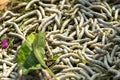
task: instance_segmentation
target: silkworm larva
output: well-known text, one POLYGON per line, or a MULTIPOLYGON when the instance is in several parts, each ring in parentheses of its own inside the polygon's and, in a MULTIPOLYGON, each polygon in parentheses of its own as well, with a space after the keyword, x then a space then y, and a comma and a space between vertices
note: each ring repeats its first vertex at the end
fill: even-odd
POLYGON ((0 38, 8 29, 9 28, 4 28, 1 32, 0 30, 0 38))
POLYGON ((93 9, 101 9, 106 13, 108 17, 111 17, 111 13, 103 6, 99 5, 92 5, 88 8, 93 9))
POLYGON ((61 1, 60 10, 62 10, 63 9, 65 4, 65 0, 63 0, 61 1))
POLYGON ((56 5, 52 4, 46 4, 40 1, 39 4, 40 6, 47 7, 56 7, 56 5))
POLYGON ((29 9, 31 6, 32 5, 37 2, 39 2, 39 0, 33 0, 29 2, 25 8, 25 10, 29 10, 29 9))
POLYGON ((56 49, 52 49, 52 53, 54 54, 58 53, 63 52, 63 49, 58 47, 54 48, 56 49))
POLYGON ((72 77, 76 79, 77 80, 81 79, 80 78, 80 76, 76 74, 71 73, 67 73, 57 78, 60 80, 65 80, 67 78, 71 78, 72 77))
POLYGON ((115 45, 111 53, 110 58, 111 56, 111 61, 113 61, 113 56, 114 58, 115 53, 117 50, 119 46, 117 45, 115 45))
POLYGON ((39 25, 37 22, 36 24, 30 25, 25 29, 23 34, 25 35, 23 36, 26 36, 29 30, 34 28, 39 25))
POLYGON ((12 10, 16 10, 17 8, 17 10, 21 8, 26 6, 28 3, 24 2, 22 3, 20 3, 16 6, 12 8, 12 10))
POLYGON ((23 35, 23 34, 18 26, 15 22, 5 22, 5 26, 8 25, 13 25, 18 33, 22 35, 23 35))
POLYGON ((67 73, 68 72, 79 71, 79 73, 80 73, 86 77, 88 79, 90 79, 90 77, 87 73, 86 71, 81 68, 76 67, 72 67, 72 68, 65 69, 61 72, 67 73))
POLYGON ((57 34, 53 37, 55 38, 59 38, 63 40, 73 40, 73 37, 68 37, 61 34, 57 34))
POLYGON ((0 19, 0 20, 5 18, 6 16, 11 15, 12 17, 19 16, 21 14, 16 14, 10 11, 6 11, 0 19))
POLYGON ((75 64, 79 63, 80 60, 72 57, 71 55, 69 58, 71 63, 75 64))
POLYGON ((60 26, 60 19, 59 21, 58 16, 55 16, 55 21, 58 27, 60 26))
POLYGON ((110 54, 106 54, 107 60, 110 65, 112 63, 110 54))
POLYGON ((91 43, 90 48, 100 47, 100 48, 104 46, 104 44, 98 43, 94 43, 96 44, 92 44, 91 43))
POLYGON ((105 55, 104 58, 104 63, 107 69, 111 68, 110 67, 109 63, 108 65, 107 57, 105 55))
POLYGON ((46 16, 45 13, 45 9, 44 11, 43 7, 39 6, 39 9, 41 13, 43 18, 47 17, 46 16))
POLYGON ((107 2, 103 1, 105 2, 103 2, 105 6, 110 12, 111 14, 112 12, 112 10, 110 6, 107 2))
POLYGON ((93 38, 95 38, 95 36, 91 34, 88 30, 89 29, 89 25, 88 24, 85 28, 85 33, 88 37, 93 38))
POLYGON ((63 33, 64 29, 69 23, 71 20, 72 19, 67 19, 67 21, 66 19, 62 25, 60 32, 61 33, 63 33))
POLYGON ((51 58, 53 58, 53 54, 47 41, 46 42, 46 47, 49 53, 51 58))
POLYGON ((96 78, 100 76, 100 73, 96 73, 93 75, 92 76, 90 79, 91 80, 96 80, 96 78))
POLYGON ((60 69, 58 70, 64 69, 69 67, 66 65, 56 65, 52 67, 53 70, 57 70, 60 69))
POLYGON ((68 47, 64 45, 60 45, 61 48, 65 49, 69 52, 72 50, 68 47))
POLYGON ((10 66, 12 66, 14 64, 10 62, 9 61, 0 59, 1 64, 2 63, 5 63, 10 66))
POLYGON ((91 13, 86 11, 83 9, 81 9, 81 12, 85 14, 87 16, 91 18, 93 17, 93 13, 92 15, 91 13))
POLYGON ((55 14, 52 15, 44 19, 38 28, 38 31, 40 31, 48 21, 50 24, 50 20, 55 19, 53 18, 57 15, 55 14))
POLYGON ((71 33, 68 37, 74 37, 76 35, 76 31, 75 31, 71 33))
POLYGON ((3 68, 2 66, 3 70, 3 76, 5 76, 7 71, 7 67, 6 63, 3 63, 3 68))
MULTIPOLYGON (((65 59, 66 64, 70 67, 73 67, 72 63, 70 62, 69 58, 65 58, 65 59)), ((62 62, 64 59, 64 58, 62 58, 62 62)))
POLYGON ((116 21, 118 18, 118 14, 120 11, 120 9, 116 9, 118 10, 115 10, 115 16, 114 17, 116 21))
POLYGON ((13 64, 7 72, 5 76, 8 77, 12 71, 13 71, 17 64, 16 62, 15 64, 13 64))
POLYGON ((34 10, 32 11, 27 13, 19 17, 15 20, 15 22, 19 22, 20 21, 24 18, 28 17, 34 14, 38 14, 36 15, 40 18, 42 16, 38 15, 42 13, 38 13, 40 12, 38 10, 34 10))
POLYGON ((84 22, 84 19, 80 11, 78 11, 78 15, 80 16, 80 20, 79 27, 83 27, 82 26, 84 22))
POLYGON ((23 26, 27 25, 31 23, 38 18, 34 17, 30 19, 25 22, 24 22, 22 26, 23 26))
POLYGON ((116 4, 118 5, 114 5, 112 8, 112 10, 114 10, 118 8, 120 8, 120 4, 116 4))
POLYGON ((68 53, 70 54, 65 54, 60 56, 56 61, 56 63, 59 63, 60 62, 62 58, 66 58, 72 56, 76 58, 80 57, 78 55, 73 53, 68 53))
POLYGON ((82 38, 84 39, 72 40, 72 42, 76 42, 83 43, 87 42, 91 40, 90 38, 82 38))
POLYGON ((100 36, 95 36, 97 37, 93 40, 86 43, 89 45, 90 45, 97 42, 99 37, 100 36))
MULTIPOLYGON (((48 26, 49 25, 53 23, 55 21, 53 19, 49 21, 44 25, 42 26, 42 30, 40 31, 46 31, 46 30, 48 26)), ((39 27, 38 26, 38 28, 39 28, 39 27)))
POLYGON ((79 63, 78 66, 83 68, 85 70, 91 74, 89 75, 92 75, 96 73, 88 66, 87 66, 83 63, 79 63))
POLYGON ((25 41, 25 37, 19 34, 11 32, 9 32, 8 35, 15 37, 17 37, 23 40, 24 41, 25 41))
POLYGON ((55 30, 52 31, 47 33, 46 36, 47 37, 48 37, 52 34, 56 34, 60 32, 60 30, 57 30, 53 31, 55 30))
POLYGON ((58 14, 58 18, 60 21, 62 14, 61 16, 61 12, 57 9, 51 8, 45 8, 46 11, 53 12, 58 14))

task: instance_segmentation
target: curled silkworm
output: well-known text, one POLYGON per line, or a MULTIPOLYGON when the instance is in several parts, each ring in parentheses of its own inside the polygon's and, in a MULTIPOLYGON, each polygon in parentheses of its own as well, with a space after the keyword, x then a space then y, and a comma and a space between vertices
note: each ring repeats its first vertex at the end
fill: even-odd
POLYGON ((96 8, 94 9, 101 9, 106 13, 108 17, 111 17, 111 13, 103 6, 99 5, 92 5, 88 8, 92 9, 96 8))
POLYGON ((91 68, 87 66, 83 63, 79 63, 78 66, 82 68, 88 72, 90 73, 90 75, 96 74, 95 73, 91 68))
POLYGON ((69 58, 62 58, 62 60, 60 60, 69 66, 69 67, 73 67, 72 63, 70 62, 69 58))
POLYGON ((85 28, 85 33, 88 37, 93 38, 95 38, 94 34, 93 36, 88 30, 89 26, 88 24, 85 28))
POLYGON ((12 66, 14 64, 10 62, 9 61, 0 59, 1 64, 2 63, 5 63, 10 66, 12 66))
POLYGON ((66 49, 69 53, 71 51, 70 48, 64 45, 60 45, 61 48, 66 49))
POLYGON ((33 0, 29 2, 25 8, 25 10, 29 10, 29 9, 31 6, 32 5, 37 2, 39 2, 39 0, 33 0))
POLYGON ((53 20, 56 15, 57 14, 55 14, 52 15, 44 19, 38 28, 39 32, 40 31, 48 21, 49 23, 51 19, 53 22, 52 18, 53 20))
POLYGON ((111 56, 111 61, 113 61, 113 56, 114 58, 115 53, 117 50, 119 46, 117 45, 115 45, 111 53, 110 58, 111 56))
POLYGON ((8 35, 15 37, 17 37, 23 40, 24 41, 25 41, 25 37, 19 34, 11 32, 9 32, 8 35))
POLYGON ((2 36, 8 29, 9 28, 4 28, 4 29, 0 31, 0 36, 2 36))
POLYGON ((57 59, 56 63, 59 63, 60 62, 62 58, 66 58, 72 56, 76 58, 78 58, 78 55, 73 53, 71 53, 62 55, 57 59))
POLYGON ((116 5, 115 4, 112 8, 112 10, 114 10, 120 8, 120 4, 116 5))
POLYGON ((79 63, 80 60, 72 57, 71 55, 69 59, 70 59, 70 63, 71 62, 74 64, 79 63))
POLYGON ((17 16, 19 16, 19 14, 16 14, 10 11, 6 11, 2 17, 1 16, 0 20, 5 18, 6 16, 11 15, 12 17, 17 16))
POLYGON ((21 16, 15 20, 15 22, 19 22, 20 21, 24 18, 28 17, 34 14, 37 14, 37 16, 39 19, 40 21, 42 18, 41 14, 39 10, 35 10, 30 12, 29 12, 21 16))
POLYGON ((71 20, 72 19, 68 19, 65 21, 64 22, 62 25, 61 30, 60 32, 63 33, 64 29, 68 24, 71 20))
POLYGON ((58 14, 58 18, 60 21, 61 17, 61 12, 59 10, 52 8, 45 8, 46 11, 53 12, 58 14))
POLYGON ((13 22, 5 22, 5 26, 8 25, 14 25, 14 26, 16 30, 19 34, 23 35, 23 34, 17 24, 13 22))
POLYGON ((59 38, 63 40, 73 40, 73 37, 68 37, 61 34, 57 34, 53 37, 55 38, 59 38))
POLYGON ((99 37, 100 36, 95 36, 97 37, 93 40, 86 43, 89 45, 90 45, 97 42, 99 37))

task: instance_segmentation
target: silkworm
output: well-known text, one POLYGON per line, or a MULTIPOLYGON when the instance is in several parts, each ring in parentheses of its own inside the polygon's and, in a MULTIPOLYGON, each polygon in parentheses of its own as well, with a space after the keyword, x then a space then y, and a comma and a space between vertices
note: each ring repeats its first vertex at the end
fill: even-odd
POLYGON ((1 31, 0 32, 0 36, 2 36, 8 29, 9 28, 5 28, 1 31))
POLYGON ((116 21, 118 18, 118 14, 120 11, 120 9, 116 9, 118 10, 115 10, 115 15, 114 13, 115 16, 114 17, 116 21))
POLYGON ((53 19, 56 15, 57 14, 54 14, 44 19, 38 28, 38 31, 40 31, 47 22, 53 19))
POLYGON ((78 55, 77 54, 69 53, 70 54, 65 54, 60 56, 57 60, 56 63, 59 63, 60 62, 62 58, 66 58, 72 56, 76 58, 78 58, 78 55))
POLYGON ((54 70, 58 70, 59 68, 59 70, 63 69, 68 68, 68 65, 56 65, 51 68, 54 70))
POLYGON ((53 37, 55 38, 59 38, 63 40, 73 40, 73 37, 68 37, 61 34, 57 34, 53 37))
POLYGON ((100 73, 97 73, 93 75, 92 76, 90 79, 91 80, 95 80, 98 76, 99 78, 100 73))
POLYGON ((48 26, 49 25, 53 23, 55 21, 53 19, 51 20, 44 25, 42 26, 42 30, 40 31, 46 31, 46 30, 48 26))
POLYGON ((52 4, 46 4, 40 1, 39 4, 40 6, 47 7, 56 7, 56 5, 52 4))
POLYGON ((47 17, 46 16, 45 13, 45 9, 44 11, 43 7, 39 6, 39 9, 41 13, 43 18, 47 17))
POLYGON ((111 61, 113 61, 113 58, 118 47, 118 45, 115 45, 111 53, 110 58, 111 56, 111 61))
POLYGON ((7 67, 6 63, 3 63, 3 76, 5 76, 7 71, 7 68, 6 65, 7 67))
POLYGON ((10 11, 6 11, 2 17, 1 16, 0 20, 5 18, 6 16, 11 15, 12 17, 17 16, 21 15, 20 14, 16 14, 10 11))
POLYGON ((30 29, 32 29, 36 27, 37 25, 38 27, 38 23, 37 23, 33 25, 30 25, 25 29, 23 34, 24 34, 25 37, 26 35, 30 29))
POLYGON ((88 24, 85 28, 85 33, 88 37, 93 38, 95 38, 95 36, 91 34, 90 33, 88 30, 89 26, 88 24))
POLYGON ((80 16, 80 20, 79 27, 83 27, 82 26, 84 22, 84 19, 80 11, 78 11, 78 15, 80 16))
POLYGON ((91 18, 92 16, 93 18, 93 14, 91 14, 91 13, 86 11, 83 9, 81 9, 81 12, 85 14, 87 16, 91 18))
POLYGON ((17 63, 13 64, 7 72, 5 76, 8 77, 15 67, 16 67, 17 63))
POLYGON ((38 10, 34 10, 34 11, 29 12, 19 17, 14 21, 16 22, 20 22, 21 20, 34 14, 38 14, 36 15, 40 18, 38 19, 41 20, 41 14, 38 10))
POLYGON ((76 42, 83 43, 88 42, 92 39, 88 38, 82 38, 84 39, 72 40, 72 42, 76 42))
POLYGON ((2 63, 5 63, 10 66, 12 66, 14 64, 10 62, 9 61, 0 59, 1 64, 2 63))
POLYGON ((72 57, 71 55, 69 59, 70 59, 70 63, 71 62, 74 64, 79 63, 80 60, 72 57))
POLYGON ((114 5, 112 8, 112 10, 114 10, 118 8, 120 8, 120 4, 116 4, 118 5, 114 5))
POLYGON ((10 32, 7 34, 14 37, 17 37, 23 40, 24 41, 25 41, 25 37, 22 35, 16 33, 10 32))
POLYGON ((96 36, 96 38, 91 41, 87 42, 88 45, 90 45, 97 42, 99 37, 100 36, 96 36))
POLYGON ((64 45, 60 45, 61 48, 66 49, 69 53, 71 51, 70 48, 64 45))
POLYGON ((111 13, 103 6, 99 5, 92 5, 88 8, 93 9, 100 9, 104 10, 104 12, 108 15, 106 16, 111 17, 111 13))
POLYGON ((49 53, 51 58, 53 58, 53 54, 47 41, 46 42, 46 47, 49 53))
POLYGON ((63 33, 64 29, 70 21, 72 19, 67 19, 67 20, 63 22, 65 23, 63 23, 61 28, 60 33, 63 33))
POLYGON ((23 35, 23 34, 17 24, 13 22, 5 22, 5 26, 9 25, 13 25, 18 33, 22 35, 23 35))
POLYGON ((33 0, 29 2, 25 8, 25 10, 29 10, 29 9, 31 6, 32 5, 37 2, 39 2, 39 0, 33 0))

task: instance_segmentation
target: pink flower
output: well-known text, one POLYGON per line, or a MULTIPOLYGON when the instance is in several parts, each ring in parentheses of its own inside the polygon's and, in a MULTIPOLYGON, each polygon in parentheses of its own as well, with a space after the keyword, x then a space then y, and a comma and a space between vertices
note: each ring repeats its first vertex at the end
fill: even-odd
POLYGON ((2 47, 3 48, 7 48, 9 44, 8 42, 8 38, 4 38, 1 43, 2 47))

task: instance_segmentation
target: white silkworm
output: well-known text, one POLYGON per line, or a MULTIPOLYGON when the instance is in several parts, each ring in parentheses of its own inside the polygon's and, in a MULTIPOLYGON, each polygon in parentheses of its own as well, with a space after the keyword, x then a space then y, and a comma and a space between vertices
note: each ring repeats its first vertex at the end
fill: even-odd
POLYGON ((46 47, 49 53, 51 58, 53 58, 53 54, 47 41, 46 42, 46 47))
POLYGON ((85 33, 88 37, 93 38, 95 38, 95 36, 91 34, 88 30, 89 29, 89 25, 88 24, 85 28, 85 33))
POLYGON ((115 10, 115 15, 114 13, 115 16, 114 17, 116 21, 118 18, 118 14, 120 11, 120 9, 116 9, 118 10, 115 10))
POLYGON ((43 7, 39 6, 39 9, 41 13, 43 18, 47 17, 46 16, 45 13, 45 9, 44 11, 43 7))
POLYGON ((1 32, 0 30, 0 38, 8 29, 9 28, 4 28, 1 32))
POLYGON ((80 20, 79 27, 83 27, 82 26, 84 22, 84 19, 80 11, 78 11, 78 15, 80 16, 80 20))
POLYGON ((117 50, 119 46, 117 45, 115 45, 111 53, 110 58, 111 56, 111 61, 113 61, 113 56, 114 58, 115 53, 117 50))
POLYGON ((1 64, 2 63, 5 63, 10 66, 12 66, 14 64, 10 62, 9 61, 0 59, 1 64))
POLYGON ((13 22, 5 22, 5 26, 9 25, 13 25, 18 33, 22 35, 23 35, 23 34, 17 24, 13 22))
POLYGON ((44 26, 47 22, 51 22, 49 21, 55 18, 54 17, 57 15, 55 14, 52 15, 44 19, 38 28, 38 31, 40 31, 44 26))
POLYGON ((31 6, 32 5, 37 2, 39 2, 39 0, 31 0, 27 5, 25 8, 25 10, 29 10, 29 9, 31 6))

